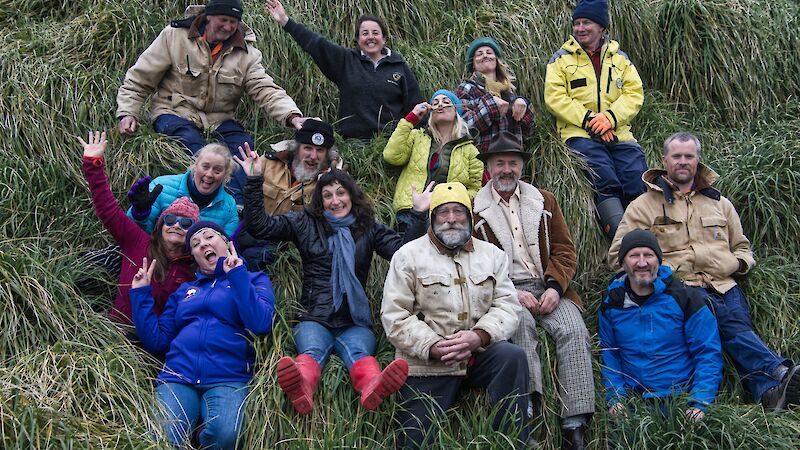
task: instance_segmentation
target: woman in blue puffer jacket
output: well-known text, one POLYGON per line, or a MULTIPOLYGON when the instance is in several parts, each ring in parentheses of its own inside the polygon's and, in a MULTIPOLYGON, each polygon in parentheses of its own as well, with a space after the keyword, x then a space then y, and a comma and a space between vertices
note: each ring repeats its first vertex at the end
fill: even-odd
POLYGON ((156 396, 160 409, 160 419, 169 441, 176 446, 183 446, 198 423, 205 424, 197 437, 202 448, 234 448, 242 425, 242 413, 252 372, 255 353, 247 338, 249 334, 264 335, 271 331, 274 312, 274 292, 267 274, 248 272, 223 228, 215 222, 199 221, 186 232, 186 247, 198 265, 197 280, 183 284, 169 298, 161 315, 157 316, 152 311, 153 299, 149 283, 155 267, 155 262, 148 264, 146 258, 132 282, 131 297, 134 324, 144 347, 151 352, 166 352, 165 364, 157 379, 156 396))

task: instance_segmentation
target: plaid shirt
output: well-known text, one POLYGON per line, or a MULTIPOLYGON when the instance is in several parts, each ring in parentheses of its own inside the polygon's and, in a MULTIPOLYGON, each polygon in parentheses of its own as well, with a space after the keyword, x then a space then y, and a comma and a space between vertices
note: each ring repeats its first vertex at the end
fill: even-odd
POLYGON ((485 87, 480 85, 475 80, 465 80, 458 87, 455 93, 464 103, 465 112, 464 117, 470 127, 478 130, 479 134, 474 143, 481 153, 487 151, 492 138, 501 131, 507 130, 513 133, 521 139, 529 135, 534 117, 529 100, 523 97, 512 94, 509 101, 509 107, 506 115, 502 116, 492 94, 487 91, 485 87), (521 121, 513 120, 511 104, 518 98, 522 98, 529 105, 521 121))

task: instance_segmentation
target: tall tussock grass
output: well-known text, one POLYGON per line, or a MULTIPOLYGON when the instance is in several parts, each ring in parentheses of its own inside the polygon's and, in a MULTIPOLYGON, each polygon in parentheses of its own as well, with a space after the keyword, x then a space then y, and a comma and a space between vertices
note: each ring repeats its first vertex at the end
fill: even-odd
MULTIPOLYGON (((188 0, 7 0, 0 3, 0 358, 0 444, 5 448, 164 448, 154 423, 152 382, 159 364, 131 345, 97 307, 104 300, 80 296, 73 282, 92 270, 76 265, 80 252, 104 247, 111 242, 94 215, 83 176, 76 137, 93 128, 110 130, 106 172, 116 197, 127 207, 124 193, 138 177, 183 172, 191 161, 180 148, 151 130, 146 110, 137 136, 123 139, 116 131, 115 94, 125 72, 169 20, 181 17, 188 0)), ((632 127, 652 166, 660 165, 662 140, 680 128, 695 131, 703 141, 703 160, 722 175, 716 186, 735 203, 759 264, 741 283, 751 303, 755 327, 766 342, 787 356, 800 358, 800 184, 800 58, 796 58, 799 4, 789 0, 624 0, 611 2, 611 32, 638 68, 646 88, 646 103, 632 127)), ((457 0, 402 2, 354 0, 331 2, 302 0, 284 2, 290 16, 339 43, 354 46, 353 27, 362 12, 386 16, 390 29, 389 46, 403 54, 416 73, 425 98, 440 87, 453 88, 466 76, 463 59, 469 41, 484 34, 498 38, 516 75, 518 92, 530 98, 538 114, 528 148, 533 155, 528 174, 534 183, 555 193, 579 251, 579 269, 574 286, 584 299, 586 322, 591 333, 597 332, 596 310, 611 273, 605 262, 606 243, 596 224, 591 194, 580 160, 562 144, 541 99, 546 60, 567 38, 574 0, 532 3, 520 0, 480 3, 457 0)), ((278 311, 272 335, 254 340, 257 361, 242 439, 243 448, 393 448, 396 402, 389 400, 376 413, 362 410, 342 362, 334 357, 323 374, 313 415, 298 418, 275 383, 274 366, 280 356, 296 352, 291 333, 302 277, 299 257, 290 244, 278 247, 276 262, 267 269, 276 290, 278 311)), ((750 403, 729 364, 718 401, 701 424, 685 423, 678 403, 667 416, 640 411, 621 421, 610 421, 603 403, 599 359, 594 359, 598 408, 591 426, 591 448, 606 448, 610 436, 627 448, 733 448, 800 449, 800 412, 770 413, 750 403)), ((246 0, 244 21, 255 29, 266 68, 309 115, 335 120, 337 92, 299 47, 263 12, 262 1, 246 0)), ((509 448, 509 437, 491 431, 489 402, 481 392, 466 392, 442 423, 433 449, 509 448)), ((392 197, 398 172, 381 161, 385 135, 365 145, 339 144, 348 168, 374 201, 378 219, 393 225, 392 197)), ((555 352, 545 333, 540 332, 546 394, 534 424, 542 449, 560 447, 555 352)), ((237 115, 255 137, 258 150, 292 135, 246 99, 237 115)), ((375 257, 367 288, 376 324, 387 262, 375 257)), ((377 324, 379 361, 391 361, 393 350, 377 324)), ((98 274, 111 288, 117 281, 98 274)))

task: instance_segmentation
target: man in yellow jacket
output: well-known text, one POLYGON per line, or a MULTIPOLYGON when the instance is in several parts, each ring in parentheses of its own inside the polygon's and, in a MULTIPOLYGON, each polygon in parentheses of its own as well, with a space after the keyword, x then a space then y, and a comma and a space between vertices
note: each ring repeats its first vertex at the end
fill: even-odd
POLYGON ((547 66, 544 93, 546 106, 556 118, 557 128, 563 141, 586 160, 589 166, 587 173, 595 191, 595 201, 603 232, 612 238, 627 205, 645 190, 641 177, 647 166, 643 151, 631 133, 630 124, 641 108, 644 97, 642 83, 637 71, 626 54, 619 49, 619 43, 608 38, 608 0, 580 0, 573 14, 573 35, 551 58, 547 66))
MULTIPOLYGON (((187 18, 171 22, 141 55, 136 62, 127 72, 117 95, 117 115, 120 133, 131 135, 137 130, 142 106, 152 93, 151 117, 155 131, 179 140, 193 155, 206 144, 204 132, 211 131, 215 138, 226 144, 233 155, 238 155, 238 148, 247 142, 254 149, 252 137, 233 116, 245 92, 276 121, 299 129, 304 119, 294 101, 267 73, 263 65, 261 52, 253 46, 255 35, 252 30, 241 22, 243 9, 239 0, 210 0, 207 6, 190 6, 186 11, 187 18)), ((238 167, 229 185, 235 199, 240 203, 245 179, 243 172, 238 167)))

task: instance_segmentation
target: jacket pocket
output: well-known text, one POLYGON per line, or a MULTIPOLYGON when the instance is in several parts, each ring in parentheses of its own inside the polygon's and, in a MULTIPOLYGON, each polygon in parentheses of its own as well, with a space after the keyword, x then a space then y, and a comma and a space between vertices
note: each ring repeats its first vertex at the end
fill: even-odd
POLYGON ((728 238, 727 221, 724 217, 718 216, 712 216, 708 217, 701 217, 701 222, 703 229, 704 237, 710 242, 724 241, 727 242, 728 238))
POLYGON ((473 321, 476 321, 487 312, 493 301, 493 296, 496 280, 494 274, 490 273, 479 273, 468 275, 471 283, 470 290, 470 295, 471 313, 473 321))
POLYGON ((243 78, 241 75, 232 73, 224 73, 220 72, 217 76, 217 98, 224 102, 238 103, 238 101, 242 93, 242 82, 243 78))
POLYGON ((181 90, 184 95, 188 97, 193 96, 201 96, 204 89, 202 85, 202 71, 199 70, 199 64, 197 67, 193 67, 192 63, 187 59, 187 61, 177 66, 178 75, 180 80, 181 90))
POLYGON ((684 241, 686 241, 686 234, 685 227, 683 222, 674 221, 670 219, 671 223, 654 224, 650 230, 655 234, 663 252, 668 253, 685 249, 684 241))

